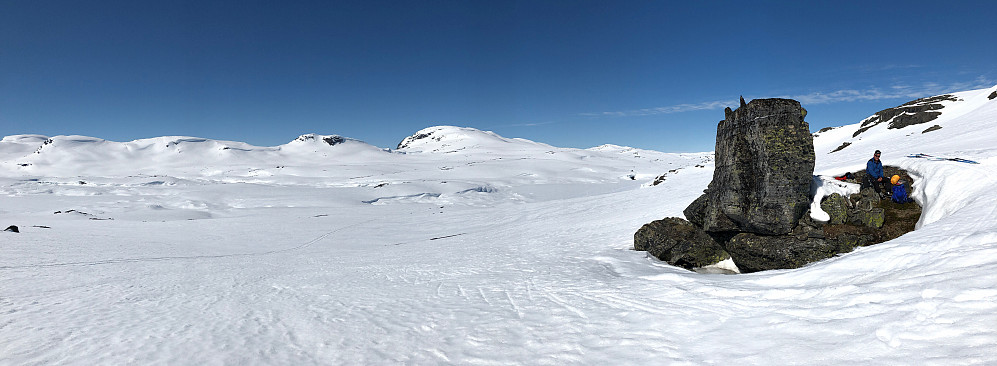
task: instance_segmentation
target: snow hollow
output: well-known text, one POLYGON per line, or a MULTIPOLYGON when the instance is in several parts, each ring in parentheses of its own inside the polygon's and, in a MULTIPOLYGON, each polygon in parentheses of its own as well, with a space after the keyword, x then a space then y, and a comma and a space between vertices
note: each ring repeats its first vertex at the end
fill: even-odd
POLYGON ((997 88, 954 93, 931 122, 900 127, 862 122, 816 133, 816 175, 833 175, 860 170, 875 149, 883 150, 883 164, 899 166, 917 176, 914 197, 925 209, 917 230, 897 239, 796 269, 737 275, 698 274, 668 265, 632 249, 634 232, 646 222, 680 214, 713 178, 713 153, 673 154, 609 145, 588 149, 567 149, 468 128, 438 126, 417 132, 390 150, 342 136, 308 134, 275 148, 181 136, 117 142, 82 136, 7 135, 0 144, 0 226, 18 225, 20 233, 0 232, 0 364, 525 364, 548 365, 583 364, 997 364, 997 194, 997 100, 988 98, 997 88), (947 156, 973 160, 975 164, 940 159, 947 156), (936 159, 907 157, 921 152, 936 159))

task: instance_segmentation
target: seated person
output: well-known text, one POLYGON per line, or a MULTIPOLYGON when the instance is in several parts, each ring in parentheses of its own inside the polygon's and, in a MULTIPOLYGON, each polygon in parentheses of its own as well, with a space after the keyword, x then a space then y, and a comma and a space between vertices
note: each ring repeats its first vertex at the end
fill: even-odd
POLYGON ((862 189, 869 186, 873 187, 876 192, 881 195, 885 194, 889 195, 890 190, 887 185, 889 181, 884 175, 883 166, 880 160, 881 151, 876 150, 872 159, 867 162, 866 176, 863 182, 862 189))
POLYGON ((893 175, 891 179, 891 183, 893 186, 891 195, 893 202, 904 204, 902 203, 914 202, 908 195, 908 191, 907 186, 905 181, 901 180, 898 175, 893 175))

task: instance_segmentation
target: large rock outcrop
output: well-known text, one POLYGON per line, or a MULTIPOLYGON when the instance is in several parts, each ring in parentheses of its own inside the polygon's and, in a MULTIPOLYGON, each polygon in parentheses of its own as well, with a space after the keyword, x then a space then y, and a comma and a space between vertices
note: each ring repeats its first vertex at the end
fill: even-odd
MULTIPOLYGON (((718 124, 716 148, 716 168, 713 179, 704 194, 691 203, 683 212, 688 220, 669 218, 644 225, 635 235, 635 249, 648 251, 652 255, 671 264, 690 269, 711 265, 729 257, 741 272, 795 268, 864 246, 890 240, 912 230, 920 215, 920 207, 915 203, 898 204, 883 199, 870 188, 846 197, 834 193, 820 202, 820 206, 830 217, 829 222, 816 222, 809 214, 815 157, 812 136, 804 119, 806 112, 797 101, 782 99, 764 99, 742 104, 736 111, 727 109, 725 119, 718 124)), ((886 166, 887 175, 898 174, 905 182, 912 182, 907 172, 886 166)), ((864 173, 858 172, 854 175, 860 180, 864 173)))
POLYGON ((687 220, 670 218, 653 222, 642 227, 635 235, 635 249, 648 251, 653 255, 672 264, 691 269, 712 264, 730 257, 742 270, 751 271, 778 268, 794 268, 814 260, 822 259, 834 254, 835 243, 826 242, 820 230, 799 225, 800 219, 808 210, 815 157, 809 126, 804 120, 806 112, 797 101, 785 99, 762 99, 744 103, 743 98, 741 107, 734 111, 726 109, 724 120, 718 124, 716 148, 716 168, 713 179, 704 194, 683 210, 687 220))
POLYGON ((725 119, 718 124, 716 146, 716 169, 706 194, 708 198, 703 213, 703 228, 709 232, 746 232, 764 235, 781 235, 791 232, 807 208, 815 158, 812 136, 804 119, 806 112, 797 101, 786 99, 757 99, 734 111, 727 109, 725 119))

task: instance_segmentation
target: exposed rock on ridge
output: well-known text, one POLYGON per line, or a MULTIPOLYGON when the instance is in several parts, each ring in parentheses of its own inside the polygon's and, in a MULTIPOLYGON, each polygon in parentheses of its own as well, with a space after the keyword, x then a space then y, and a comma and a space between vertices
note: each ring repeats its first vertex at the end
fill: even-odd
POLYGON ((295 141, 304 142, 313 141, 317 139, 321 139, 324 142, 330 146, 333 146, 344 143, 348 140, 340 135, 321 136, 314 134, 305 134, 298 137, 295 141))
POLYGON ((861 123, 860 129, 853 134, 853 138, 881 123, 889 123, 889 129, 899 129, 913 125, 927 123, 936 119, 942 114, 936 110, 944 109, 943 101, 960 101, 954 96, 949 94, 925 98, 918 99, 893 108, 885 109, 868 118, 861 123))

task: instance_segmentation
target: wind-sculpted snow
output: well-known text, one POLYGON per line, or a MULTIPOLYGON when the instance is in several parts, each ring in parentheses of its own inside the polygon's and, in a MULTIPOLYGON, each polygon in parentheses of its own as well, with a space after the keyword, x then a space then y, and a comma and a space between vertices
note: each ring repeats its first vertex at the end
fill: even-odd
MULTIPOLYGON (((709 156, 561 149, 532 152, 481 149, 462 153, 389 153, 375 148, 349 159, 326 158, 277 162, 239 158, 220 165, 170 168, 171 174, 130 174, 129 155, 103 165, 108 170, 92 175, 87 168, 42 161, 32 170, 4 163, 0 180, 0 226, 19 225, 20 234, 0 231, 0 364, 554 364, 900 364, 937 365, 997 363, 997 294, 992 275, 997 269, 997 197, 990 191, 997 181, 997 135, 979 132, 997 130, 996 105, 978 104, 959 118, 940 116, 941 131, 907 136, 910 131, 873 127, 845 151, 827 153, 852 136, 829 131, 816 138, 818 174, 835 174, 861 169, 875 147, 883 150, 884 164, 900 166, 917 175, 914 196, 925 208, 919 229, 900 238, 797 269, 741 275, 706 275, 675 268, 632 249, 634 232, 644 223, 679 214, 713 178, 709 156), (913 151, 975 159, 980 165, 903 157, 913 151), (676 170, 656 187, 647 183, 668 170, 676 170), (249 176, 248 168, 265 170, 272 175, 249 176)), ((968 104, 990 93, 992 89, 960 95, 968 104)), ((331 149, 349 148, 313 140, 331 149)), ((2 147, 6 162, 13 148, 2 147)))

